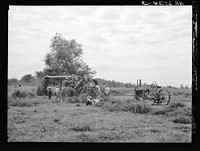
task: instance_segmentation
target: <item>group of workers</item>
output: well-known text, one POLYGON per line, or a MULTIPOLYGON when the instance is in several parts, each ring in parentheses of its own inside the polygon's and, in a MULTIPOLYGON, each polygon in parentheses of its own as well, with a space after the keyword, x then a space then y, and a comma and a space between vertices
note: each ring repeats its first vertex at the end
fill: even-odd
MULTIPOLYGON (((92 97, 89 93, 87 96, 86 101, 86 105, 91 105, 99 102, 102 98, 102 91, 100 86, 98 85, 96 85, 97 93, 96 91, 96 96, 92 97)), ((103 86, 103 91, 105 96, 109 96, 110 92, 110 90, 107 84, 105 84, 104 88, 103 86)), ((93 85, 90 86, 93 87, 93 85)))
POLYGON ((54 86, 49 84, 49 86, 47 88, 47 92, 49 100, 50 100, 53 94, 57 95, 56 96, 57 99, 59 96, 59 94, 60 90, 59 85, 54 86))
MULTIPOLYGON (((96 103, 100 100, 101 96, 101 89, 99 85, 97 84, 95 87, 95 85, 91 83, 90 85, 89 83, 89 87, 94 87, 92 88, 96 87, 97 90, 97 94, 95 98, 91 97, 93 96, 88 95, 86 105, 88 105, 92 104, 92 100, 95 104, 96 103)), ((59 85, 53 86, 54 85, 49 85, 47 88, 47 92, 49 100, 51 100, 53 94, 57 95, 56 96, 56 98, 58 98, 60 93, 60 89, 59 85)), ((104 92, 107 97, 110 93, 110 90, 107 84, 104 84, 106 85, 102 88, 104 88, 104 92)))

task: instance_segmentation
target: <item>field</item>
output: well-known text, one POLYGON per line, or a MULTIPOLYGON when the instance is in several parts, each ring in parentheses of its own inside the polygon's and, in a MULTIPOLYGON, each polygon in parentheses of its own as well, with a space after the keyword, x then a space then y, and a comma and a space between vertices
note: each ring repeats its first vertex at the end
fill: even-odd
MULTIPOLYGON (((13 87, 8 87, 8 132, 8 142, 191 142, 192 119, 191 108, 191 102, 192 98, 191 93, 191 89, 171 89, 172 100, 168 106, 151 106, 148 101, 142 102, 137 102, 132 96, 114 96, 110 97, 109 101, 90 106, 86 106, 85 103, 77 103, 57 102, 54 96, 50 102, 46 96, 37 97, 30 99, 28 98, 23 100, 19 99, 14 100, 9 98, 13 91, 13 87)), ((31 91, 32 93, 36 93, 36 87, 24 86, 23 90, 31 91)), ((128 88, 114 88, 117 90, 132 93, 132 89, 128 88)))

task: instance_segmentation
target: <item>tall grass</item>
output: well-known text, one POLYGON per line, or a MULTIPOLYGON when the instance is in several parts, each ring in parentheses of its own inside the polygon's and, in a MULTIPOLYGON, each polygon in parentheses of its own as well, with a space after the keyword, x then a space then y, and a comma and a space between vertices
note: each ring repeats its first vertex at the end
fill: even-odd
MULTIPOLYGON (((25 92, 29 92, 35 95, 36 95, 37 86, 26 86, 22 85, 20 88, 20 91, 25 92)), ((10 97, 15 91, 14 90, 14 86, 8 86, 8 97, 10 97)))
POLYGON ((32 99, 26 98, 10 98, 12 97, 8 98, 8 106, 12 106, 25 107, 30 107, 34 106, 38 104, 44 104, 49 102, 46 100, 36 98, 32 99))
POLYGON ((109 101, 101 102, 100 102, 95 105, 98 107, 100 107, 105 110, 113 112, 114 111, 129 111, 133 113, 138 113, 142 114, 149 113, 152 109, 153 108, 149 105, 142 102, 139 102, 132 98, 131 100, 130 98, 128 99, 122 100, 123 97, 116 99, 116 97, 111 97, 109 101))
POLYGON ((184 103, 178 102, 172 102, 174 103, 170 103, 170 105, 164 108, 159 109, 155 109, 151 111, 151 114, 154 115, 164 115, 172 117, 176 117, 179 118, 179 116, 184 117, 188 119, 190 118, 191 120, 192 116, 192 112, 191 108, 186 106, 184 103))
POLYGON ((178 88, 172 89, 174 88, 168 88, 168 90, 169 90, 171 95, 178 96, 182 95, 187 96, 191 96, 192 94, 192 89, 184 89, 178 88))

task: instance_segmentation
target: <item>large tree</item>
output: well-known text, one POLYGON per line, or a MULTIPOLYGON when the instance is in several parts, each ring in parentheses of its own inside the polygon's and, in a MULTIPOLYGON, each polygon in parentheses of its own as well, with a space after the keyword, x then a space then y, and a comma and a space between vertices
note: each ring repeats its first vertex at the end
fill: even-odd
POLYGON ((88 65, 86 65, 81 58, 83 53, 82 46, 81 44, 77 43, 75 39, 67 40, 59 33, 56 33, 54 37, 51 39, 50 52, 46 54, 45 59, 45 64, 46 66, 43 71, 44 75, 64 75, 73 74, 82 75, 86 73, 89 74, 94 74, 94 72, 91 72, 91 67, 90 69, 88 65))
POLYGON ((44 73, 41 71, 36 71, 35 73, 35 77, 38 79, 40 79, 44 78, 44 73))
POLYGON ((21 82, 24 82, 29 83, 35 80, 35 77, 30 74, 28 74, 24 75, 21 79, 21 82))

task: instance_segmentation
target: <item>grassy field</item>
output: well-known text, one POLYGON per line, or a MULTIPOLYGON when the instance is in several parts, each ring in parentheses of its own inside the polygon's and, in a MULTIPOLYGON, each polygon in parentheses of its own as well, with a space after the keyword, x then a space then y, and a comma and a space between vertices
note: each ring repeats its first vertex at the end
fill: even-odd
MULTIPOLYGON (((46 96, 40 97, 38 96, 32 99, 27 98, 23 100, 19 99, 9 99, 14 89, 8 86, 8 142, 191 142, 192 117, 191 112, 191 90, 175 89, 171 90, 172 100, 168 106, 151 106, 148 101, 138 102, 132 96, 114 96, 110 97, 109 101, 103 103, 101 102, 92 106, 87 106, 83 103, 76 103, 56 102, 54 97, 50 102, 46 96)), ((23 87, 24 90, 31 91, 33 94, 36 90, 36 87, 28 87, 23 87)), ((120 91, 128 92, 133 91, 129 88, 119 88, 120 91)))

